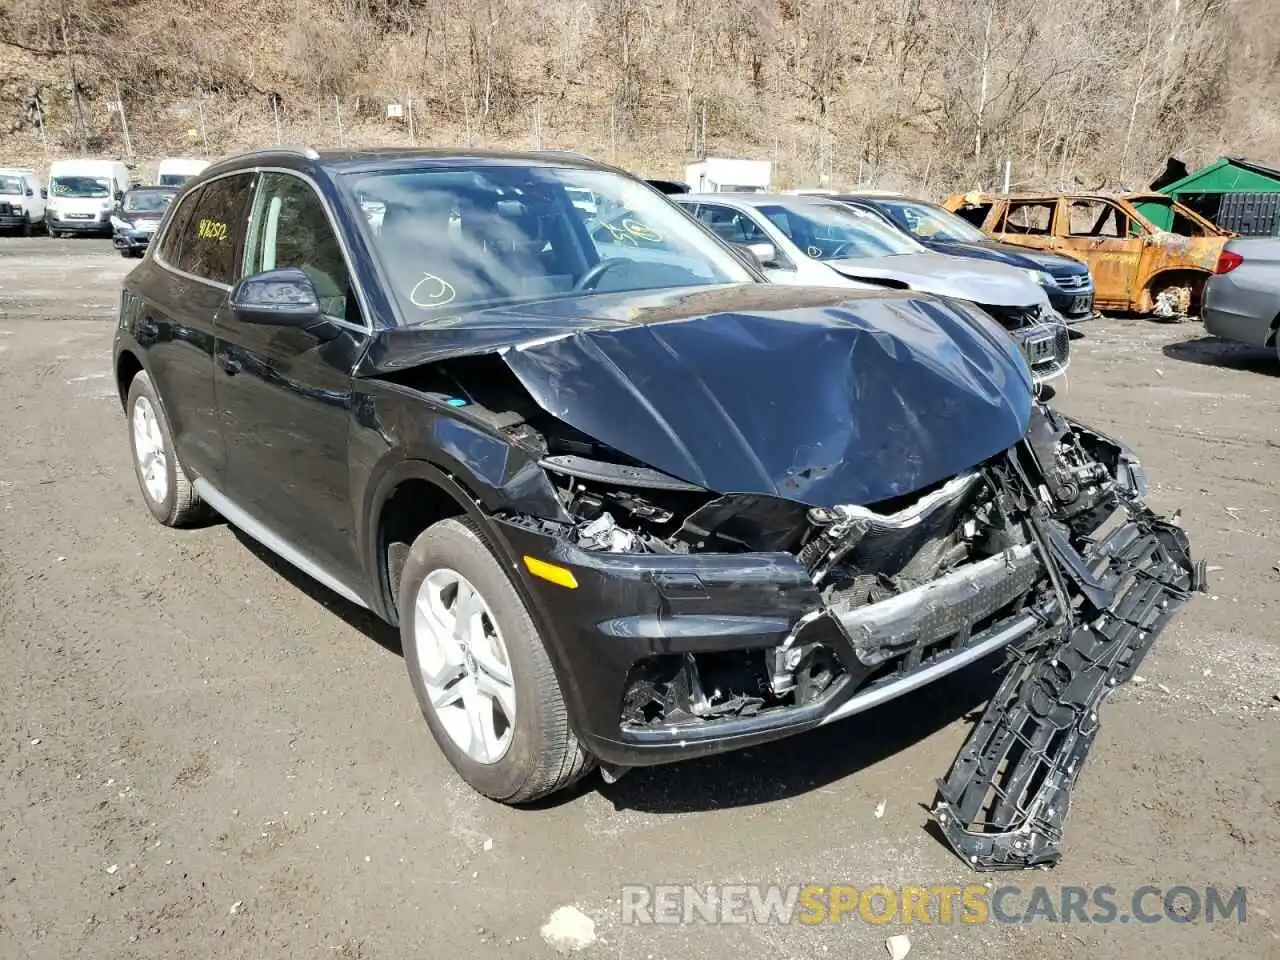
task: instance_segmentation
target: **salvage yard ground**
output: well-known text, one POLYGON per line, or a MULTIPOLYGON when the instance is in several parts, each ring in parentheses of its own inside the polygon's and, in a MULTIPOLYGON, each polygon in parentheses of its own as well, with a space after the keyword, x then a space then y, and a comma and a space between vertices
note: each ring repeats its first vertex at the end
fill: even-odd
POLYGON ((1196 555, 1212 564, 1210 595, 1194 599, 1161 639, 1135 681, 1103 709, 1103 730, 1076 794, 1061 866, 1054 870, 976 877, 925 831, 925 805, 964 737, 963 717, 992 690, 985 669, 972 670, 918 696, 778 746, 633 774, 607 787, 596 775, 566 801, 519 812, 482 799, 455 778, 422 724, 392 632, 268 556, 223 524, 177 533, 156 525, 140 501, 109 365, 119 279, 131 268, 104 241, 0 240, 0 946, 6 958, 546 957, 554 954, 539 931, 555 909, 572 904, 596 922, 582 955, 614 958, 883 957, 888 934, 911 936, 911 957, 1260 957, 1280 954, 1280 470, 1280 368, 1272 353, 1208 339, 1200 325, 1105 319, 1088 325, 1057 405, 1135 446, 1153 480, 1152 507, 1183 510, 1196 555), (623 884, 742 882, 959 885, 975 882, 1033 884, 1248 888, 1245 924, 873 926, 855 918, 823 926, 622 927, 617 903, 623 884))

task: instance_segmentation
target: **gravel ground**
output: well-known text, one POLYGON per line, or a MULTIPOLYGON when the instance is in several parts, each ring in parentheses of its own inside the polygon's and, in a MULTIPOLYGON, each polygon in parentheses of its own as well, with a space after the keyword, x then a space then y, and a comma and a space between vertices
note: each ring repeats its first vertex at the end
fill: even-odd
POLYGON ((1147 464, 1158 509, 1181 508, 1197 554, 1211 563, 1211 593, 1188 604, 1131 683, 1103 711, 1103 730, 1075 798, 1062 865, 1053 870, 976 878, 925 831, 925 805, 966 733, 963 718, 992 690, 987 668, 972 669, 916 697, 774 747, 633 774, 610 786, 594 776, 570 798, 521 812, 482 800, 460 784, 436 750, 417 711, 394 635, 220 525, 177 533, 154 524, 139 498, 110 371, 110 341, 119 281, 130 267, 102 241, 0 240, 0 811, 0 958, 553 956, 541 929, 556 908, 573 905, 596 923, 584 958, 886 957, 885 937, 906 933, 914 957, 1256 957, 1280 955, 1276 905, 1280 867, 1280 493, 1276 492, 1280 369, 1273 354, 1207 339, 1200 325, 1102 319, 1090 325, 1056 403, 1132 444, 1147 464), (874 924, 623 926, 617 902, 622 884, 741 882, 957 885, 973 883, 1116 886, 1122 901, 1141 884, 1247 887, 1246 923, 1062 924, 874 924))

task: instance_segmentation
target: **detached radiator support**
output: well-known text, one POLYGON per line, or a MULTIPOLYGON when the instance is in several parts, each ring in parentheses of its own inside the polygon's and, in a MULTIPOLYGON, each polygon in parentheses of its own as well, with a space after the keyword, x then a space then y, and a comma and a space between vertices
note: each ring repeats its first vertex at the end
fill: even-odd
POLYGON ((1193 567, 1184 531, 1142 509, 1132 508, 1132 516, 1082 556, 1060 535, 1049 537, 1056 565, 1083 602, 1076 612, 1076 626, 1064 636, 1019 657, 939 786, 939 795, 931 813, 948 844, 976 871, 1018 869, 1057 862, 1072 789, 1098 730, 1098 709, 1115 686, 1130 679, 1159 633, 1192 593, 1206 589, 1203 563, 1193 567))

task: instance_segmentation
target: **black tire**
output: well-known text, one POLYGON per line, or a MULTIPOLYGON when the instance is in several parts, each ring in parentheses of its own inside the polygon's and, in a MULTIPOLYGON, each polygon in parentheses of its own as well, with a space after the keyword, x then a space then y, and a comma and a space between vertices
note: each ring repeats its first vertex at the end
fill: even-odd
POLYGON ((544 644, 516 588, 475 525, 468 518, 440 520, 417 537, 410 549, 401 574, 398 601, 402 649, 414 691, 434 739, 459 776, 482 795, 507 804, 524 804, 568 787, 591 770, 595 761, 583 748, 570 725, 561 689, 544 644), (510 747, 498 761, 486 764, 472 759, 455 743, 441 723, 425 689, 414 634, 414 608, 419 588, 431 571, 447 567, 467 578, 487 603, 506 646, 515 694, 516 714, 510 747))
POLYGON ((130 383, 126 404, 126 419, 131 453, 140 492, 149 510, 161 524, 172 527, 187 526, 205 518, 208 512, 194 488, 191 479, 177 458, 171 429, 166 414, 147 373, 139 371, 130 383), (164 441, 164 464, 167 480, 165 497, 158 502, 147 489, 138 455, 134 429, 134 410, 140 396, 146 398, 150 405, 164 441))

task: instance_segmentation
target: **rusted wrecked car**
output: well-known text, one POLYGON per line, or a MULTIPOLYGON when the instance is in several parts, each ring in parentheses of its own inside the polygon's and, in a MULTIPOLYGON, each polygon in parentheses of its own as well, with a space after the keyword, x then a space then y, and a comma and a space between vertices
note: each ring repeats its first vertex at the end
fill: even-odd
POLYGON ((1097 195, 1029 195, 997 196, 971 193, 949 197, 943 205, 999 240, 1036 249, 1065 253, 1087 262, 1095 282, 1097 308, 1173 318, 1199 313, 1202 291, 1230 234, 1163 194, 1097 195))

